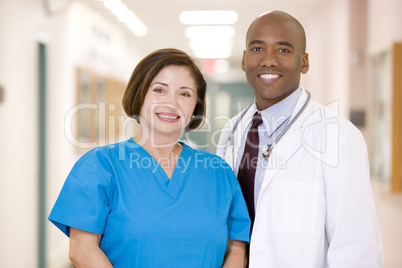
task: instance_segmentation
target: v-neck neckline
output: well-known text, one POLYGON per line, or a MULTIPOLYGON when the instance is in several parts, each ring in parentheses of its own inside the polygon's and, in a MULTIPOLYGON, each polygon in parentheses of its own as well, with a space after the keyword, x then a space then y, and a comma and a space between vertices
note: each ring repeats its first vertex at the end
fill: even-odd
POLYGON ((183 164, 189 152, 188 147, 185 143, 179 142, 183 147, 175 166, 170 180, 167 174, 162 167, 150 153, 140 145, 131 138, 129 140, 130 143, 134 143, 136 148, 139 150, 152 161, 153 166, 157 167, 154 173, 152 173, 154 177, 163 189, 171 198, 176 199, 178 198, 178 195, 184 185, 185 176, 186 172, 182 169, 187 167, 185 165, 183 167, 182 162, 183 164))

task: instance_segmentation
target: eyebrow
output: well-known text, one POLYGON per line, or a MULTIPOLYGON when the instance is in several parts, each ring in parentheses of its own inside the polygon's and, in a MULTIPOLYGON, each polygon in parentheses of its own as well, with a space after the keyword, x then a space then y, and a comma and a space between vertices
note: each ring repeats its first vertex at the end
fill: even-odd
MULTIPOLYGON (((152 86, 156 84, 158 84, 168 87, 169 85, 165 83, 161 82, 155 82, 152 84, 150 85, 152 86)), ((194 93, 194 89, 191 87, 183 86, 179 88, 182 89, 188 89, 193 91, 194 93)))
MULTIPOLYGON (((276 43, 276 44, 289 47, 292 48, 294 48, 294 46, 291 42, 285 41, 279 41, 277 42, 276 43)), ((250 41, 248 45, 250 46, 251 45, 262 44, 266 43, 264 41, 260 40, 253 40, 251 41, 250 41)))
POLYGON ((261 44, 266 43, 260 40, 253 40, 248 43, 249 47, 250 45, 261 44))
POLYGON ((280 41, 276 43, 279 45, 281 45, 286 46, 292 48, 294 48, 294 46, 291 42, 285 41, 280 41))

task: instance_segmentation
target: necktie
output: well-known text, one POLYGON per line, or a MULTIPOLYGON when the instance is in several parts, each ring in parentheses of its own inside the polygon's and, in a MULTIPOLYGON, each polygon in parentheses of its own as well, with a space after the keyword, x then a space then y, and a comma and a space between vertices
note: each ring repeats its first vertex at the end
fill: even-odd
POLYGON ((256 112, 253 117, 252 125, 247 135, 244 151, 239 168, 238 175, 238 180, 241 187, 248 209, 251 221, 251 228, 253 225, 255 215, 254 208, 254 183, 256 167, 258 162, 259 142, 258 130, 258 126, 262 123, 261 115, 256 112))

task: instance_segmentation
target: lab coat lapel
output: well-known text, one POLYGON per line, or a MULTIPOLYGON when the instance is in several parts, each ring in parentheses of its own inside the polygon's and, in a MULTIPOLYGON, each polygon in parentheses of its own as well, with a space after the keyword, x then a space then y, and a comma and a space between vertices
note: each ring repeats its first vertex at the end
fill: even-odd
MULTIPOLYGON (((302 137, 301 128, 305 117, 304 114, 307 111, 304 111, 301 115, 282 138, 274 148, 268 160, 269 161, 266 170, 265 168, 264 178, 261 189, 262 192, 266 188, 275 177, 279 171, 287 167, 287 162, 294 154, 299 147, 302 146, 302 137)), ((292 120, 305 103, 307 99, 307 94, 304 89, 296 105, 293 113, 291 119, 292 120)))

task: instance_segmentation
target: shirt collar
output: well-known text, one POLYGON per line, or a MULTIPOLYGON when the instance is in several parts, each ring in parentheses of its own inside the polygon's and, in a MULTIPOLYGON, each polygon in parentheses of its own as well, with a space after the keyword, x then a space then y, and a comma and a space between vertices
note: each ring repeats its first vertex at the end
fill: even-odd
MULTIPOLYGON (((267 134, 270 136, 284 123, 288 121, 291 116, 299 98, 302 92, 301 88, 299 88, 296 90, 286 98, 262 111, 259 111, 262 116, 264 128, 267 134)), ((258 111, 255 101, 254 100, 253 110, 258 111)))

